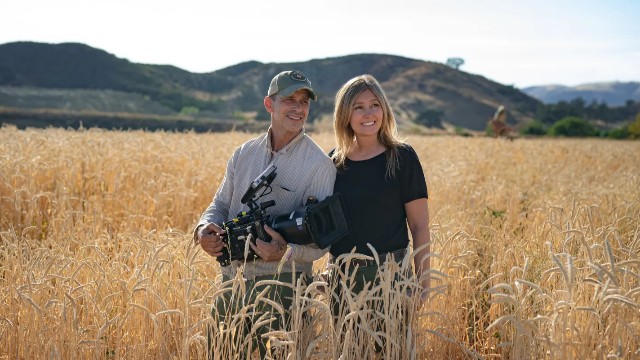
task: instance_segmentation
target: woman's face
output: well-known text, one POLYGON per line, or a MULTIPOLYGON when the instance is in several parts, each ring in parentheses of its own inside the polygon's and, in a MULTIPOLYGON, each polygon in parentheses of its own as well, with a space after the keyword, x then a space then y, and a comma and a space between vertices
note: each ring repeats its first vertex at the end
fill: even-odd
POLYGON ((376 136, 381 127, 384 115, 381 103, 371 90, 367 89, 356 96, 355 101, 351 110, 350 125, 357 137, 358 136, 376 136))

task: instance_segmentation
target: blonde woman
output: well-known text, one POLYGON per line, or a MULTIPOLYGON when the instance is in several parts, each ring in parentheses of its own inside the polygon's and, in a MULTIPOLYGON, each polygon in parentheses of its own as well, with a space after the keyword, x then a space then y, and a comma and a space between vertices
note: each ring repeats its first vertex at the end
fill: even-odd
POLYGON ((408 231, 410 231, 414 249, 418 250, 414 257, 414 264, 422 289, 420 302, 424 301, 430 285, 428 273, 430 263, 428 255, 430 238, 427 185, 419 158, 412 147, 398 139, 396 121, 388 100, 378 81, 372 75, 360 75, 346 82, 335 95, 334 126, 336 147, 330 154, 337 168, 334 190, 342 195, 351 230, 348 235, 331 246, 331 260, 340 262, 340 255, 351 253, 354 248, 357 254, 373 255, 369 245, 377 252, 380 261, 356 259, 350 260, 350 269, 358 268, 354 284, 349 285, 352 292, 360 292, 369 281, 375 283, 379 265, 386 261, 401 261, 405 256, 410 240, 408 231))

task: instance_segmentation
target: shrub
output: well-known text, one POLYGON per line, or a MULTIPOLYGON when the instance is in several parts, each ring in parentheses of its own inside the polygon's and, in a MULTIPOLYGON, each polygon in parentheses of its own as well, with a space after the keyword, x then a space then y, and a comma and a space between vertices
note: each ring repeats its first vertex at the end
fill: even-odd
POLYGON ((472 135, 472 134, 462 127, 456 126, 454 131, 456 135, 466 137, 471 137, 472 135))
POLYGON ((546 134, 547 130, 545 126, 541 121, 536 120, 528 124, 519 131, 523 135, 527 135, 542 136, 546 134))
POLYGON ((630 137, 636 139, 640 138, 640 113, 638 113, 634 122, 633 122, 628 126, 628 130, 630 137))
POLYGON ((180 114, 183 115, 196 115, 199 113, 199 109, 197 107, 193 106, 185 106, 181 109, 180 114))
POLYGON ((442 118, 445 113, 441 110, 425 109, 417 115, 414 121, 419 124, 426 125, 424 126, 435 128, 443 129, 444 127, 442 123, 442 118))
POLYGON ((596 131, 594 127, 587 121, 581 118, 575 117, 565 117, 552 125, 549 129, 548 134, 552 136, 580 137, 588 137, 596 135, 596 131))
POLYGON ((608 132, 607 136, 608 138, 617 139, 624 139, 629 137, 630 135, 628 130, 626 126, 621 127, 613 129, 608 132))
POLYGON ((487 124, 484 131, 485 131, 486 136, 491 137, 495 136, 493 129, 490 124, 491 123, 487 123, 487 124))

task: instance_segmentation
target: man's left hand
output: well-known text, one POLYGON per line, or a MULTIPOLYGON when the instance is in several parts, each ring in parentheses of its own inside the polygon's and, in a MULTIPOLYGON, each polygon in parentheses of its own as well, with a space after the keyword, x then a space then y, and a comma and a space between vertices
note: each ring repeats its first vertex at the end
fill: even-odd
POLYGON ((287 248, 287 243, 284 239, 279 233, 268 226, 264 224, 264 229, 272 238, 271 242, 267 242, 260 239, 256 239, 256 244, 249 242, 250 245, 256 254, 266 261, 280 261, 286 252, 287 248))

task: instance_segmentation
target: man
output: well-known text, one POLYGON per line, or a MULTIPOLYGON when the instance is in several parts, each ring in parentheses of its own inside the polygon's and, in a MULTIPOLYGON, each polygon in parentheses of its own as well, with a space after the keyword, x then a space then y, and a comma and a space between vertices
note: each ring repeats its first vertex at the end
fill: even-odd
MULTIPOLYGON (((268 132, 248 141, 236 149, 227 164, 225 176, 212 202, 202 215, 194 233, 194 239, 210 256, 222 256, 224 231, 220 225, 250 208, 240 201, 251 184, 268 166, 275 166, 277 175, 270 186, 270 192, 259 199, 260 203, 274 199, 276 205, 265 210, 272 216, 288 213, 304 205, 308 197, 312 196, 320 200, 332 194, 336 171, 331 159, 305 133, 304 128, 309 112, 311 100, 316 100, 316 95, 305 75, 298 71, 283 71, 273 78, 263 102, 272 119, 268 132)), ((243 342, 240 346, 251 351, 256 341, 262 357, 266 352, 265 339, 260 337, 265 333, 278 328, 287 321, 287 313, 283 319, 271 306, 255 304, 257 295, 266 288, 258 283, 263 280, 275 280, 295 285, 298 279, 311 275, 313 262, 327 253, 314 245, 301 245, 289 246, 277 232, 265 225, 265 230, 273 239, 269 242, 258 239, 250 245, 259 258, 255 260, 231 261, 230 265, 221 267, 223 286, 229 288, 235 283, 237 289, 246 289, 246 293, 240 296, 237 291, 224 291, 217 299, 211 315, 220 322, 228 324, 233 315, 250 306, 252 319, 244 323, 246 334, 251 334, 254 343, 243 342), (267 321, 267 325, 254 327, 252 323, 258 322, 263 323, 270 315, 276 320, 267 321), (244 286, 240 287, 232 279, 242 279, 244 286)), ((287 310, 291 307, 293 295, 292 287, 270 285, 267 297, 287 310)))

